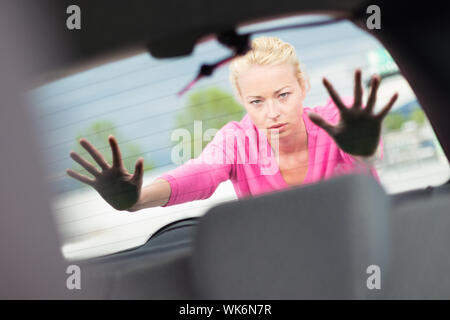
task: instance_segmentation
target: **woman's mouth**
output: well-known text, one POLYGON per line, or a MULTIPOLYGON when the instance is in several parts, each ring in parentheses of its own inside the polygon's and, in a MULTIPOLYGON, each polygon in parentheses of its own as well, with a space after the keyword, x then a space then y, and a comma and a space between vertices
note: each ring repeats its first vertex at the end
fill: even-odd
POLYGON ((279 123, 281 124, 276 124, 268 128, 269 129, 273 130, 276 129, 280 130, 285 127, 287 123, 279 123))

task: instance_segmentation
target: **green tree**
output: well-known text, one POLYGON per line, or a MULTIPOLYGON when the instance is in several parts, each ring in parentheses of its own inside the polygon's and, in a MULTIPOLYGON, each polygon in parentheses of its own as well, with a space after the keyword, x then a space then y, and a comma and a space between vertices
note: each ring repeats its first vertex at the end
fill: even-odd
MULTIPOLYGON (((187 129, 190 133, 191 141, 183 141, 187 147, 191 146, 191 158, 197 157, 201 151, 194 152, 194 139, 202 139, 202 137, 194 137, 194 121, 201 121, 202 133, 209 129, 216 129, 218 130, 231 121, 240 121, 245 113, 245 109, 234 99, 233 95, 217 87, 213 87, 205 89, 200 89, 194 92, 189 96, 186 108, 176 116, 175 123, 175 129, 182 128, 187 129)), ((202 141, 202 151, 209 141, 202 141)), ((177 145, 179 142, 175 142, 177 145)))
MULTIPOLYGON (((154 163, 149 160, 143 152, 141 147, 136 142, 128 141, 118 132, 117 127, 112 121, 106 120, 101 120, 92 123, 78 133, 76 137, 74 148, 73 150, 92 163, 97 169, 101 171, 100 168, 90 155, 79 143, 80 138, 85 138, 97 148, 110 165, 112 162, 112 155, 110 146, 108 142, 108 136, 112 135, 118 140, 124 165, 129 172, 134 172, 135 163, 138 158, 142 156, 144 159, 144 171, 151 170, 155 167, 154 163), (127 141, 122 144, 121 141, 127 141)), ((75 161, 72 169, 85 175, 92 176, 86 170, 77 163, 75 161)))
POLYGON ((426 117, 424 111, 419 108, 415 109, 414 110, 411 114, 411 120, 415 121, 419 126, 423 125, 426 121, 426 117))
POLYGON ((398 130, 402 127, 403 123, 408 120, 400 113, 398 112, 391 112, 384 118, 383 125, 385 129, 389 131, 398 130))

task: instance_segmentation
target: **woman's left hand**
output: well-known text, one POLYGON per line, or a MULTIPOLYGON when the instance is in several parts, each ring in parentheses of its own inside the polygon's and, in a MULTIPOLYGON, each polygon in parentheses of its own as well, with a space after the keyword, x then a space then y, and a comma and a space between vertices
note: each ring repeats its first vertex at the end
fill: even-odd
POLYGON ((398 97, 398 93, 394 94, 390 100, 378 114, 373 114, 377 91, 380 83, 380 76, 374 75, 371 80, 371 89, 366 106, 362 109, 362 99, 363 91, 361 83, 361 70, 357 69, 355 73, 354 100, 353 106, 349 108, 346 107, 333 87, 326 78, 323 78, 323 83, 340 112, 340 122, 335 126, 331 125, 318 115, 314 113, 309 114, 310 119, 317 125, 325 130, 335 141, 342 150, 347 153, 356 156, 368 157, 374 154, 378 146, 381 133, 381 125, 384 118, 390 110, 398 97))

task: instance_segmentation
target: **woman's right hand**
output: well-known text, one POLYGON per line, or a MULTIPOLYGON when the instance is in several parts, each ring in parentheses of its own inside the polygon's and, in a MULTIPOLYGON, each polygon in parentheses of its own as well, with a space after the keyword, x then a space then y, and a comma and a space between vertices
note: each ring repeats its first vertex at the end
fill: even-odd
POLYGON ((141 195, 143 178, 143 165, 144 159, 141 157, 136 161, 134 174, 129 174, 122 162, 121 153, 116 139, 111 134, 108 138, 112 151, 113 161, 112 166, 108 164, 102 155, 93 145, 83 138, 79 141, 82 147, 86 149, 92 157, 98 164, 102 170, 100 173, 91 163, 75 152, 70 153, 71 158, 78 163, 90 173, 94 176, 94 180, 88 177, 80 174, 70 169, 66 169, 66 173, 73 178, 93 187, 111 206, 118 210, 127 210, 137 203, 141 195))

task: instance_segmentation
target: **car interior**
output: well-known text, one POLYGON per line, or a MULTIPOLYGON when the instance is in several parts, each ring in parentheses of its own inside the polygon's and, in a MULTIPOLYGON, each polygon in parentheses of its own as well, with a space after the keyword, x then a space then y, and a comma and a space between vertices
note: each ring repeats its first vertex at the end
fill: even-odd
MULTIPOLYGON (((450 299, 450 256, 448 248, 450 241, 450 182, 397 193, 388 193, 371 177, 353 174, 252 198, 226 201, 212 207, 203 216, 183 218, 160 227, 143 245, 118 252, 73 262, 81 267, 83 290, 78 293, 65 291, 65 266, 73 263, 65 260, 59 247, 59 237, 51 215, 51 191, 40 187, 44 177, 41 163, 45 158, 39 154, 39 137, 34 134, 33 114, 16 99, 6 98, 21 93, 21 85, 31 79, 44 82, 79 72, 107 55, 113 61, 146 49, 154 58, 174 58, 190 55, 198 44, 217 37, 228 43, 232 54, 242 45, 234 32, 238 26, 284 17, 322 13, 335 19, 348 21, 377 39, 388 51, 412 89, 425 113, 446 157, 450 159, 449 92, 446 85, 450 80, 449 45, 450 22, 438 6, 405 6, 397 2, 353 0, 347 1, 257 1, 227 1, 214 3, 204 0, 183 2, 168 0, 163 2, 137 1, 132 3, 82 0, 64 1, 55 4, 45 0, 40 4, 12 4, 0 13, 0 17, 30 15, 15 32, 18 45, 11 45, 7 51, 9 69, 18 66, 17 89, 11 89, 10 80, 2 74, 0 89, 3 100, 0 135, 11 139, 1 139, 1 146, 8 166, 31 152, 38 155, 36 165, 16 173, 28 181, 27 186, 2 184, 2 255, 8 263, 4 264, 5 284, 14 287, 13 293, 2 292, 2 296, 36 296, 72 298, 116 299, 432 299, 450 299), (85 24, 79 33, 55 27, 60 22, 57 13, 74 2, 83 9, 85 24), (367 30, 365 8, 376 3, 382 11, 382 29, 367 30), (382 273, 381 290, 367 290, 367 267, 378 265, 382 273)), ((2 167, 2 176, 11 177, 11 167, 2 167)), ((11 31, 18 20, 4 18, 11 31)), ((4 27, 0 29, 0 38, 9 39, 4 27)))

